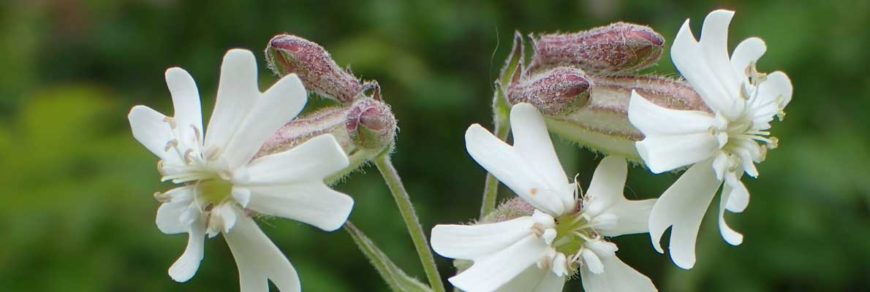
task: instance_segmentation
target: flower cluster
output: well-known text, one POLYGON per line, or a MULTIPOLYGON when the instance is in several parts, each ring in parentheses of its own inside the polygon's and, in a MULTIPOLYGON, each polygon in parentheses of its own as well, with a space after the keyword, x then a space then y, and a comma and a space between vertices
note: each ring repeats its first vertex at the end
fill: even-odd
POLYGON ((508 135, 498 136, 500 110, 496 107, 496 136, 475 124, 466 131, 466 147, 473 159, 520 197, 506 202, 480 222, 468 225, 439 225, 432 229, 432 246, 437 253, 457 260, 458 274, 448 280, 464 291, 561 291, 566 280, 578 274, 586 291, 656 291, 650 279, 616 258, 617 247, 607 238, 631 233, 649 233, 655 250, 663 252, 659 241, 666 229, 672 227, 669 253, 676 265, 689 270, 695 263, 695 242, 702 218, 717 191, 722 188, 719 213, 720 231, 726 242, 738 246, 743 236, 727 226, 723 211, 741 212, 748 206, 749 192, 740 180, 743 175, 758 176, 755 164, 764 161, 767 151, 777 146, 777 139, 769 135, 773 117, 781 119, 792 94, 791 82, 783 72, 758 73, 756 63, 766 49, 763 40, 752 37, 740 43, 729 58, 726 35, 733 12, 718 10, 706 16, 700 42, 693 37, 687 20, 675 38, 671 52, 672 60, 686 81, 634 73, 657 62, 665 40, 648 27, 622 23, 571 34, 544 35, 533 39, 535 54, 530 66, 524 67, 522 38, 518 37, 497 85, 505 91, 494 103, 512 105, 509 115, 513 146, 504 143, 508 135), (550 143, 549 130, 608 156, 599 163, 586 194, 578 193, 579 182, 569 182, 550 143), (689 168, 660 198, 636 201, 626 200, 622 192, 626 181, 627 159, 641 162, 655 174, 689 168))
MULTIPOLYGON (((660 239, 670 227, 669 255, 677 266, 688 269, 695 265, 695 244, 701 221, 717 192, 721 191, 718 219, 722 237, 731 245, 741 245, 743 236, 726 225, 724 211, 741 212, 747 208, 750 193, 741 180, 743 176, 758 177, 757 166, 778 143, 770 131, 772 120, 781 119, 792 94, 792 84, 784 72, 758 73, 756 63, 767 47, 760 38, 745 39, 729 54, 727 45, 728 27, 734 12, 717 10, 706 17, 699 41, 684 22, 670 49, 673 62, 685 80, 637 73, 657 63, 664 50, 664 38, 649 27, 622 22, 577 33, 531 36, 535 55, 526 67, 523 37, 517 32, 513 49, 496 83, 494 106, 496 128, 493 133, 474 123, 465 133, 466 150, 489 173, 480 222, 466 225, 440 224, 431 229, 431 249, 442 256, 454 259, 459 272, 448 281, 463 291, 561 291, 568 280, 580 277, 585 291, 657 291, 653 281, 618 258, 613 236, 649 233, 654 249, 663 254, 660 239), (578 181, 565 172, 551 142, 550 131, 606 156, 600 161, 585 192, 578 181), (628 200, 624 194, 629 161, 641 162, 654 174, 687 169, 658 199, 628 200), (495 209, 499 180, 517 195, 495 209), (512 145, 505 142, 510 131, 512 145)), ((237 264, 241 291, 268 291, 270 282, 283 291, 301 291, 299 277, 288 259, 255 223, 259 216, 286 217, 330 232, 343 226, 393 290, 444 291, 433 256, 404 187, 389 159, 396 138, 397 122, 376 81, 361 81, 348 70, 340 69, 322 46, 298 36, 282 34, 270 39, 266 51, 267 63, 280 79, 264 92, 258 88, 257 64, 250 50, 232 49, 224 56, 214 109, 205 129, 198 90, 192 77, 181 68, 169 68, 165 75, 175 113, 170 117, 144 106, 134 106, 128 115, 134 138, 159 158, 158 169, 164 180, 177 186, 154 196, 160 202, 155 223, 166 234, 188 233, 187 249, 167 271, 173 280, 185 283, 195 275, 203 258, 205 237, 224 236, 237 264), (427 275, 429 287, 406 275, 360 230, 347 222, 355 200, 328 186, 373 160, 394 196, 427 275), (300 115, 309 97, 306 88, 334 104, 300 115)))

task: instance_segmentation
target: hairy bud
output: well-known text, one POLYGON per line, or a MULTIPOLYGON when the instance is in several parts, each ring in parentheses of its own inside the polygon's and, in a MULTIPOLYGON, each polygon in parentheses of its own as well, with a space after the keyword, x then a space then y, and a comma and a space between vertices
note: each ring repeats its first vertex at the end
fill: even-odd
POLYGON ((582 70, 571 67, 557 67, 541 73, 536 74, 526 79, 511 83, 507 90, 507 99, 509 103, 514 104, 526 102, 535 106, 545 114, 556 115, 573 110, 582 105, 588 101, 590 84, 589 78, 582 70))
POLYGON ((385 150, 394 142, 396 131, 396 120, 389 106, 385 103, 379 100, 371 98, 362 98, 355 101, 348 112, 347 118, 345 124, 346 129, 351 139, 358 147, 375 150, 385 150))
POLYGON ((364 163, 389 150, 395 138, 396 128, 396 120, 388 105, 379 100, 369 97, 360 97, 352 105, 328 107, 302 116, 288 123, 277 131, 261 148, 257 157, 289 150, 296 146, 305 142, 314 137, 325 134, 332 134, 339 143, 349 158, 350 164, 347 168, 326 179, 329 183, 334 182, 361 167, 364 163))
POLYGON ((496 209, 491 212, 483 219, 481 223, 495 223, 509 220, 524 216, 531 216, 535 210, 533 206, 521 198, 515 197, 500 204, 496 209))
POLYGON ((656 63, 662 55, 664 44, 664 38, 659 34, 647 26, 619 22, 606 26, 569 34, 554 34, 542 35, 538 38, 532 37, 534 44, 535 54, 529 69, 535 71, 562 65, 571 65, 579 67, 590 74, 613 75, 631 73, 648 67, 656 63))
POLYGON ((363 84, 351 73, 339 67, 324 48, 313 42, 294 35, 282 34, 274 37, 269 41, 265 53, 269 66, 277 75, 282 76, 293 73, 297 74, 303 82, 305 87, 324 97, 336 100, 345 104, 352 102, 363 90, 363 84))
POLYGON ((599 152, 623 156, 638 161, 640 160, 633 143, 643 139, 643 134, 630 124, 627 114, 632 89, 651 101, 661 106, 673 109, 686 110, 710 111, 705 105, 698 95, 686 82, 663 77, 649 76, 626 76, 622 77, 590 77, 593 85, 590 89, 590 96, 587 103, 573 111, 557 115, 545 115, 549 127, 554 133, 599 152))

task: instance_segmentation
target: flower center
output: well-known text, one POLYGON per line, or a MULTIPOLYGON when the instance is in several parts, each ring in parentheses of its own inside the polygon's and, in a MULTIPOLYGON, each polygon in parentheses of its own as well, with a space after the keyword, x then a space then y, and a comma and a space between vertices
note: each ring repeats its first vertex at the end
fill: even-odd
POLYGON ((536 233, 552 246, 552 251, 541 259, 538 265, 544 269, 548 269, 560 276, 570 276, 575 274, 582 260, 581 254, 583 251, 587 242, 600 237, 593 228, 589 218, 579 211, 575 211, 568 214, 558 217, 554 219, 555 226, 548 230, 540 230, 536 233))
POLYGON ((571 255, 579 253, 583 247, 584 243, 598 236, 592 228, 588 218, 582 215, 582 212, 573 212, 556 218, 556 236, 553 245, 557 252, 563 253, 567 255, 571 255))
POLYGON ((220 204, 230 199, 231 197, 233 185, 228 181, 218 178, 196 181, 197 198, 204 211, 208 211, 215 206, 220 204))

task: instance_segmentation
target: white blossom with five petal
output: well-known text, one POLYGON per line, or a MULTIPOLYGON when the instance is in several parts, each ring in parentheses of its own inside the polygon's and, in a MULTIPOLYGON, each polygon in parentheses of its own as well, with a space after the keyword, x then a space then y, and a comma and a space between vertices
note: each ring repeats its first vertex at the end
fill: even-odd
POLYGON ((352 198, 329 188, 323 182, 324 178, 348 166, 348 158, 332 135, 318 136, 287 151, 254 158, 264 141, 301 111, 307 100, 307 94, 300 80, 294 75, 285 76, 264 93, 258 89, 256 60, 250 51, 235 49, 227 52, 223 60, 215 107, 206 132, 203 128, 199 94, 193 78, 182 68, 167 69, 165 76, 172 98, 175 114, 170 118, 146 106, 135 106, 128 115, 134 137, 149 150, 161 159, 158 167, 164 181, 169 180, 182 186, 154 196, 163 203, 158 209, 156 221, 158 228, 166 234, 189 233, 187 249, 168 271, 172 279, 179 282, 187 281, 196 273, 203 257, 205 236, 223 235, 237 263, 242 291, 267 291, 269 279, 282 291, 300 291, 298 274, 288 260, 260 229, 251 216, 259 214, 283 217, 303 222, 327 231, 336 230, 345 222, 353 206, 352 198))
POLYGON ((646 232, 648 214, 655 200, 628 201, 622 193, 627 173, 627 164, 622 158, 606 157, 596 169, 588 193, 582 200, 577 197, 575 183, 570 183, 556 155, 543 118, 536 108, 529 104, 523 103, 513 106, 510 116, 514 141, 514 146, 506 144, 479 125, 472 125, 466 132, 466 148, 474 159, 535 209, 532 215, 495 223, 468 225, 436 225, 432 231, 432 248, 444 257, 474 261, 472 266, 448 280, 455 286, 466 291, 561 291, 566 279, 579 272, 586 291, 656 291, 653 283, 645 276, 615 257, 616 245, 607 241, 602 237, 646 232))
POLYGON ((718 10, 710 13, 704 21, 700 41, 696 40, 689 27, 689 19, 683 24, 673 43, 671 54, 675 66, 698 93, 710 111, 690 111, 669 109, 654 103, 633 92, 630 102, 628 114, 630 122, 646 136, 636 144, 638 152, 648 167, 656 174, 689 166, 688 170, 670 187, 661 196, 650 214, 649 229, 654 248, 661 253, 660 239, 667 228, 672 227, 669 248, 671 258, 679 267, 690 269, 695 263, 695 244, 701 221, 717 191, 722 187, 719 214, 719 229, 725 241, 733 245, 742 243, 742 235, 728 227, 724 219, 724 211, 741 212, 748 206, 749 192, 740 180, 744 173, 752 177, 759 175, 754 164, 764 160, 767 150, 777 147, 777 139, 770 136, 771 121, 777 116, 781 119, 792 95, 792 85, 787 75, 779 71, 768 74, 757 73, 755 65, 767 48, 760 38, 749 38, 738 44, 729 59, 727 44, 728 28, 733 15, 732 11, 718 10))

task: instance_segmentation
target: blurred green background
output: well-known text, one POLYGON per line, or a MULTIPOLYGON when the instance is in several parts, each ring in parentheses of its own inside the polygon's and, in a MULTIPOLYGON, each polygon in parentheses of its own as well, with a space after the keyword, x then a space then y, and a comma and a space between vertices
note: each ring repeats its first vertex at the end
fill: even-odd
MULTIPOLYGON (((705 14, 718 7, 737 10, 731 32, 731 45, 754 34, 767 40, 768 51, 758 67, 763 71, 783 70, 790 75, 796 90, 785 121, 773 127, 782 144, 759 167, 761 180, 745 179, 753 199, 744 214, 728 216, 729 223, 747 236, 744 244, 734 248, 721 241, 713 216, 706 218, 699 241, 698 265, 691 271, 681 270, 651 248, 647 235, 618 237, 621 258, 650 277, 662 291, 870 291, 870 97, 870 32, 870 2, 862 0, 826 1, 679 1, 657 2, 637 0, 531 1, 315 1, 47 0, 3 0, 0 7, 0 211, 0 291, 230 291, 238 288, 237 270, 223 239, 207 241, 205 259, 197 275, 187 284, 173 283, 165 271, 185 247, 186 235, 162 235, 153 223, 157 204, 150 194, 171 187, 159 182, 155 158, 132 139, 126 117, 129 107, 141 103, 170 114, 171 106, 162 71, 171 66, 183 66, 196 78, 208 113, 212 105, 221 56, 228 48, 241 47, 257 52, 263 87, 275 80, 262 63, 262 49, 272 35, 287 31, 323 44, 342 66, 351 65, 357 76, 380 81, 387 101, 392 104, 401 128, 394 159, 427 230, 437 223, 466 222, 477 216, 485 173, 464 152, 463 134, 468 124, 490 124, 491 83, 510 47, 511 32, 576 31, 621 20, 650 25, 670 41, 685 18, 692 18, 696 32, 705 14)), ((383 291, 387 288, 344 232, 326 233, 290 220, 270 220, 260 224, 296 266, 307 291, 383 291)), ((423 274, 390 195, 374 169, 369 168, 336 187, 357 199, 351 219, 374 239, 400 266, 423 280, 423 274)), ((678 176, 651 175, 639 168, 631 169, 626 195, 636 198, 654 197, 678 176)), ((561 141, 556 142, 564 164, 586 184, 599 157, 561 141)), ((674 75, 668 56, 650 72, 674 75)), ((436 255, 444 277, 453 275, 449 261, 436 255)), ((566 290, 580 290, 575 280, 566 290)))

